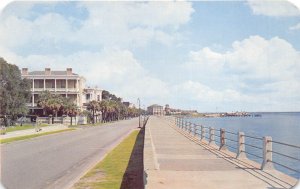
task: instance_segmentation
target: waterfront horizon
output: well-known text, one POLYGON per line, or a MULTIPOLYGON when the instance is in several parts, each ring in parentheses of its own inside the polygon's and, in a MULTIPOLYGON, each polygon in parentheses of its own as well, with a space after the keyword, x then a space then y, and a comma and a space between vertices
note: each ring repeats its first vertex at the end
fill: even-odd
MULTIPOLYGON (((188 117, 185 119, 194 123, 203 125, 207 127, 213 127, 218 130, 218 129, 223 128, 231 132, 243 132, 247 135, 258 137, 271 136, 273 140, 300 146, 299 134, 300 132, 300 112, 259 112, 263 115, 260 117, 224 117, 208 118, 200 117, 196 118, 188 117)), ((296 149, 281 148, 283 147, 275 144, 273 148, 282 152, 293 155, 296 157, 300 157, 300 152, 296 149)), ((292 172, 275 165, 277 169, 299 179, 300 175, 299 173, 292 172)), ((288 165, 295 168, 300 172, 300 164, 296 161, 288 161, 287 164, 288 165)), ((255 153, 261 154, 261 151, 251 148, 245 148, 255 153)), ((251 155, 247 158, 249 158, 255 161, 260 162, 261 160, 251 155)), ((250 140, 254 144, 261 145, 259 141, 250 140)), ((275 159, 285 160, 285 159, 275 155, 275 159)), ((228 141, 229 145, 236 145, 234 142, 228 141)), ((236 151, 231 148, 228 149, 234 152, 236 151)))

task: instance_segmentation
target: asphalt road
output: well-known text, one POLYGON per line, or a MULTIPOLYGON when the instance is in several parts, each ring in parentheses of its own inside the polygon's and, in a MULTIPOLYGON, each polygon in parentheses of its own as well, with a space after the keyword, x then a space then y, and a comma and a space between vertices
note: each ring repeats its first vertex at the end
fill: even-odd
POLYGON ((128 135, 130 131, 138 126, 138 119, 133 119, 109 124, 105 126, 91 127, 83 129, 35 138, 30 140, 14 142, 15 143, 1 145, 1 182, 6 189, 38 189, 53 188, 61 189, 70 187, 76 179, 80 177, 97 162, 109 151, 121 141, 124 137, 128 135))

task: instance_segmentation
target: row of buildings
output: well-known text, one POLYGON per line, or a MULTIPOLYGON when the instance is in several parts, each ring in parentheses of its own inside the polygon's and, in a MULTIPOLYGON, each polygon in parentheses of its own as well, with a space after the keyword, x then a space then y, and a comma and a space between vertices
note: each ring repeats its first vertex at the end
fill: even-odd
MULTIPOLYGON (((31 84, 31 100, 27 104, 31 114, 43 115, 43 108, 39 107, 37 103, 40 95, 43 91, 46 91, 72 99, 74 103, 78 106, 81 111, 86 110, 87 104, 91 101, 102 101, 102 90, 97 88, 91 88, 85 86, 85 78, 73 72, 72 68, 68 68, 63 71, 55 71, 47 68, 43 71, 29 71, 28 68, 22 68, 21 73, 22 78, 25 78, 29 80, 31 84)), ((179 114, 183 112, 179 110, 171 109, 168 104, 164 107, 156 104, 147 107, 147 113, 151 115, 164 115, 179 114)), ((129 107, 133 105, 128 102, 123 103, 129 107)))
POLYGON ((21 73, 22 78, 25 78, 29 80, 31 84, 31 100, 26 104, 30 110, 31 114, 43 115, 43 109, 37 105, 39 95, 44 91, 49 91, 54 94, 63 95, 61 96, 67 97, 73 100, 73 101, 81 110, 85 110, 88 103, 93 100, 100 101, 102 100, 102 90, 95 88, 86 87, 85 84, 86 81, 85 78, 73 72, 72 68, 68 68, 64 71, 54 71, 46 67, 44 71, 29 71, 28 68, 22 68, 21 73))
POLYGON ((159 115, 157 116, 166 115, 196 115, 199 113, 195 110, 185 110, 169 108, 171 107, 167 104, 165 105, 165 109, 163 106, 156 104, 150 105, 152 106, 147 107, 147 110, 148 114, 153 115, 159 115))

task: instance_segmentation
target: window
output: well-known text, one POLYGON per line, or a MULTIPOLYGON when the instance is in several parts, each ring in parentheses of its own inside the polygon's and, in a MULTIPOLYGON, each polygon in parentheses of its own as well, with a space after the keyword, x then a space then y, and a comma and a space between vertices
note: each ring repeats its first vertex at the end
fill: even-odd
POLYGON ((89 100, 90 98, 90 94, 86 94, 86 100, 89 100))

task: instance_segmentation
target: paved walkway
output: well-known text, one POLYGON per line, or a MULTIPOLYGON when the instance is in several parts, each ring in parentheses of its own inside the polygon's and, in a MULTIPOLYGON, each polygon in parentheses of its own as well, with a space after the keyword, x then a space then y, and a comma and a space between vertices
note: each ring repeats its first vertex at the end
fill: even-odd
POLYGON ((291 188, 296 184, 297 180, 281 173, 275 170, 260 170, 260 165, 247 159, 237 160, 233 154, 228 151, 220 151, 213 147, 201 142, 197 139, 187 133, 185 133, 174 126, 174 120, 172 123, 162 118, 152 116, 149 120, 146 126, 145 133, 144 160, 145 178, 145 189, 180 189, 184 188, 191 189, 195 188, 212 189, 248 189, 261 189, 284 188, 291 188))
POLYGON ((10 132, 6 132, 6 134, 4 135, 0 135, 0 139, 4 139, 16 137, 29 135, 43 133, 52 131, 56 131, 66 129, 69 127, 65 125, 52 125, 50 126, 40 127, 41 130, 38 132, 36 132, 36 129, 30 129, 14 131, 10 132))

